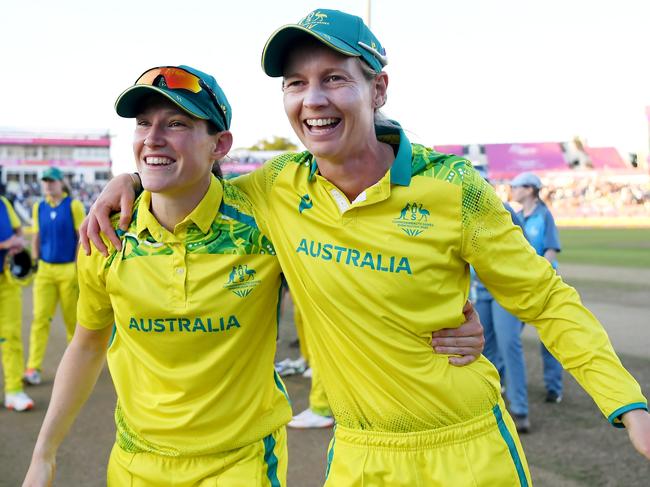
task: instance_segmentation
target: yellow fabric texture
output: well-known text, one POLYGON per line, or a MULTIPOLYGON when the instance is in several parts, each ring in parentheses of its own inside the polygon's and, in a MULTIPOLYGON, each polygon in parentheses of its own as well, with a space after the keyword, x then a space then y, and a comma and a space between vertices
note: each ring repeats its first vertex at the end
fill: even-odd
POLYGON ((446 356, 431 352, 430 332, 463 324, 462 308, 468 297, 471 264, 486 287, 505 309, 537 328, 544 343, 590 395, 606 417, 625 406, 648 403, 634 378, 623 368, 598 320, 582 305, 576 291, 561 281, 547 261, 535 254, 493 190, 464 159, 435 152, 418 145, 411 145, 401 130, 382 139, 398 149, 395 162, 383 178, 352 201, 318 173, 316 162, 309 153, 283 155, 266 163, 261 169, 234 181, 254 201, 258 221, 272 238, 294 299, 302 311, 311 354, 316 360, 337 424, 352 429, 404 433, 437 429, 466 422, 491 411, 501 396, 497 370, 483 357, 465 367, 451 367, 446 356))
MULTIPOLYGON (((86 215, 85 209, 82 203, 76 199, 72 199, 70 208, 72 213, 74 227, 77 232, 86 215)), ((39 226, 38 209, 41 201, 34 202, 32 209, 32 231, 35 233, 39 231, 39 226)), ((50 198, 45 198, 45 200, 50 207, 54 208, 58 206, 58 204, 54 204, 50 198)), ((64 198, 68 196, 68 194, 64 192, 62 197, 64 198)))
POLYGON ((311 369, 311 384, 309 396, 309 408, 318 415, 325 416, 332 416, 332 412, 329 406, 326 393, 316 366, 315 358, 309 354, 309 349, 307 339, 304 332, 302 316, 297 306, 294 305, 294 321, 299 341, 301 353, 302 357, 308 362, 311 369))
POLYGON ((29 354, 27 368, 41 369, 47 346, 51 322, 54 317, 57 303, 61 302, 61 308, 66 334, 66 338, 69 343, 73 336, 76 324, 76 314, 79 291, 75 263, 52 264, 40 260, 33 287, 33 308, 34 318, 31 326, 29 354))
POLYGON ((5 274, 0 272, 0 335, 5 341, 0 344, 0 352, 2 356, 2 367, 4 375, 4 385, 5 393, 13 393, 23 390, 22 379, 24 362, 21 326, 22 318, 22 296, 20 286, 7 280, 5 274))
POLYGON ((6 208, 8 213, 11 226, 15 229, 20 228, 21 224, 19 219, 11 203, 4 196, 0 196, 0 201, 4 204, 6 208))
POLYGON ((179 458, 171 458, 148 453, 129 453, 124 451, 116 444, 113 448, 108 465, 107 478, 107 487, 213 487, 217 486, 230 487, 286 487, 287 445, 285 427, 270 435, 275 443, 270 451, 263 439, 238 449, 218 454, 179 458))
POLYGON ((217 453, 241 447, 261 439, 289 421, 291 412, 283 385, 273 368, 277 328, 277 309, 280 285, 280 268, 271 242, 257 229, 248 200, 242 192, 213 178, 208 191, 196 208, 171 232, 160 225, 150 211, 150 193, 144 192, 135 207, 132 223, 123 237, 123 249, 119 253, 112 249, 107 259, 95 251, 88 257, 80 253, 78 259, 80 294, 78 310, 79 324, 90 329, 101 329, 115 322, 115 331, 108 352, 108 362, 119 401, 115 413, 118 445, 127 452, 149 452, 165 456, 191 456, 217 453))
MULTIPOLYGON (((2 364, 4 376, 4 388, 6 393, 18 392, 23 390, 22 382, 23 364, 22 325, 22 296, 20 286, 7 280, 3 272, 0 272, 0 337, 5 340, 0 346, 0 351, 2 355, 2 364)), ((6 206, 11 226, 14 230, 20 228, 20 221, 11 204, 5 197, 0 196, 0 202, 6 206)), ((0 270, 4 270, 5 261, 1 261, 0 270)))
MULTIPOLYGON (((506 413, 498 423, 493 413, 487 413, 467 423, 434 431, 408 434, 380 433, 346 429, 338 426, 329 448, 326 487, 447 487, 451 486, 502 487, 525 487, 532 486, 529 469, 512 420, 506 413)), ((505 411, 501 404, 500 411, 505 411)))

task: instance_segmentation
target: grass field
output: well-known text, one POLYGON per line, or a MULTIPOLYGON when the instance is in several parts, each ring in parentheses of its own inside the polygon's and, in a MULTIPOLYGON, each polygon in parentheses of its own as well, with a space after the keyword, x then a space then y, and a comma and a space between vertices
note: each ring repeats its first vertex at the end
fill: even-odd
POLYGON ((650 268, 650 229, 589 229, 561 228, 560 233, 560 240, 563 248, 560 257, 560 263, 565 262, 569 263, 642 268, 650 268))

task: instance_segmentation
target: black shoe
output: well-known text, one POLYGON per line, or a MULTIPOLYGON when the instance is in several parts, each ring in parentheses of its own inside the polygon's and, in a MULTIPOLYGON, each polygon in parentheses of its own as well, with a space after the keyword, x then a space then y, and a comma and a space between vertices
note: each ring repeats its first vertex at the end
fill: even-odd
POLYGON ((517 432, 524 434, 529 433, 531 427, 530 422, 528 416, 521 416, 512 414, 512 415, 516 428, 517 432))
POLYGON ((553 391, 548 391, 545 400, 546 403, 554 403, 556 404, 561 402, 562 400, 562 395, 559 394, 553 391))

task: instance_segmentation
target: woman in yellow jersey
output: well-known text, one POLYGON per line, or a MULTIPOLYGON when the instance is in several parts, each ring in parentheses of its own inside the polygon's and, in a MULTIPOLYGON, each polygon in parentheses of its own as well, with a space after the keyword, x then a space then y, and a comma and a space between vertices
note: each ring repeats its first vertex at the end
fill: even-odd
MULTIPOLYGON (((117 99, 116 110, 120 116, 136 118, 134 153, 145 191, 136 203, 134 212, 122 217, 122 221, 130 220, 115 247, 109 245, 105 256, 100 252, 79 256, 79 325, 57 371, 51 403, 37 442, 25 485, 48 485, 53 476, 57 448, 81 406, 91 392, 106 354, 118 397, 116 412, 117 440, 109 460, 108 485, 197 485, 201 480, 224 486, 286 486, 286 443, 284 426, 292 417, 283 386, 273 369, 280 270, 273 245, 259 229, 250 200, 240 189, 210 176, 211 164, 225 155, 230 147, 230 106, 213 77, 187 66, 151 68, 117 99)), ((463 348, 476 355, 478 338, 471 336, 463 348)))
POLYGON ((385 120, 378 111, 387 100, 388 75, 382 70, 388 61, 380 42, 360 18, 338 11, 318 8, 297 23, 281 27, 270 36, 262 55, 262 67, 269 76, 282 78, 284 106, 289 122, 308 152, 276 158, 254 173, 236 182, 257 204, 258 214, 272 238, 291 291, 302 312, 311 355, 315 357, 337 426, 328 454, 327 486, 423 486, 445 485, 529 486, 530 476, 517 433, 501 397, 498 373, 484 357, 465 368, 453 368, 438 356, 424 353, 427 334, 459 321, 458 306, 467 298, 470 263, 490 291, 507 309, 538 328, 542 340, 587 391, 614 426, 626 426, 634 447, 650 460, 650 418, 641 388, 619 362, 601 325, 582 305, 576 292, 559 279, 547 261, 537 256, 490 186, 461 158, 439 154, 409 141, 399 124, 385 120))
POLYGON ((132 485, 180 486, 209 485, 286 486, 286 424, 292 416, 283 385, 273 370, 280 270, 271 242, 258 230, 246 195, 211 175, 213 162, 222 158, 232 146, 230 105, 213 77, 187 66, 150 69, 117 99, 116 110, 120 116, 136 119, 133 145, 136 162, 145 190, 139 200, 120 252, 112 248, 107 258, 98 252, 79 256, 79 324, 57 371, 51 402, 36 445, 24 486, 49 486, 54 475, 56 451, 93 387, 106 356, 118 397, 115 416, 118 436, 108 466, 108 486, 132 485))
POLYGON ((536 255, 496 195, 465 159, 441 154, 409 142, 400 125, 379 118, 377 110, 386 103, 388 75, 382 70, 387 61, 384 49, 360 18, 339 11, 318 9, 297 23, 279 28, 268 40, 261 60, 266 74, 283 78, 284 107, 292 127, 309 152, 281 156, 267 163, 263 168, 235 182, 254 200, 258 221, 272 238, 291 291, 303 314, 311 354, 315 356, 337 425, 328 455, 327 486, 440 486, 444 485, 527 486, 532 482, 513 422, 504 408, 497 371, 484 357, 464 368, 452 368, 445 358, 427 352, 429 333, 462 322, 458 309, 468 296, 470 263, 491 293, 509 311, 537 328, 544 343, 592 397, 613 426, 625 426, 636 449, 650 459, 650 417, 640 387, 619 362, 601 325, 582 305, 576 292, 559 279, 548 262, 536 255))
POLYGON ((78 230, 85 216, 85 211, 81 202, 71 197, 69 189, 65 187, 63 172, 56 167, 46 169, 41 177, 44 199, 35 203, 33 207, 33 224, 32 257, 34 261, 39 263, 33 289, 33 310, 34 318, 31 326, 29 356, 23 379, 27 384, 36 385, 41 383, 41 369, 47 345, 51 322, 56 309, 57 302, 60 302, 68 343, 72 338, 75 327, 78 290, 75 260, 78 240, 78 230))
POLYGON ((19 412, 30 410, 34 407, 34 402, 23 390, 21 379, 23 364, 22 326, 22 292, 20 286, 8 278, 6 271, 8 253, 15 253, 23 249, 25 245, 19 220, 10 202, 5 197, 0 195, 0 353, 2 353, 2 367, 4 375, 4 406, 8 409, 19 412))

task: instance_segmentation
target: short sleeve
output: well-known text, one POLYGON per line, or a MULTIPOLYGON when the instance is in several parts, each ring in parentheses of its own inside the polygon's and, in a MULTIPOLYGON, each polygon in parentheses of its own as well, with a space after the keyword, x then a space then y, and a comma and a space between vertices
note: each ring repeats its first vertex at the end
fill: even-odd
POLYGON ((90 256, 86 255, 81 247, 78 253, 77 264, 79 287, 79 297, 77 307, 78 323, 86 328, 93 330, 100 330, 113 323, 113 309, 109 294, 106 288, 106 276, 108 272, 110 263, 115 255, 115 250, 106 258, 94 248, 90 256))
POLYGON ((71 203, 71 209, 73 220, 75 230, 79 230, 80 227, 86 215, 85 209, 82 203, 78 200, 74 199, 71 203))
POLYGON ((39 231, 39 211, 40 201, 38 201, 33 204, 32 213, 32 229, 33 233, 38 233, 39 231))
POLYGON ((7 211, 11 227, 14 229, 21 228, 21 223, 10 201, 3 197, 2 198, 2 202, 5 204, 7 211))
POLYGON ((545 226, 546 232, 544 236, 544 251, 551 249, 560 252, 561 248, 558 230, 553 217, 550 211, 546 208, 545 217, 545 226))

